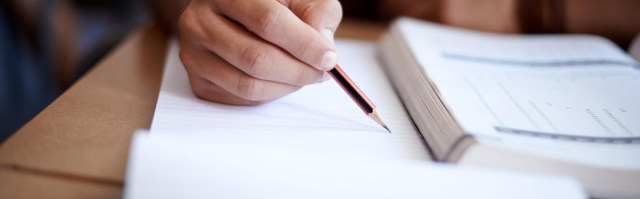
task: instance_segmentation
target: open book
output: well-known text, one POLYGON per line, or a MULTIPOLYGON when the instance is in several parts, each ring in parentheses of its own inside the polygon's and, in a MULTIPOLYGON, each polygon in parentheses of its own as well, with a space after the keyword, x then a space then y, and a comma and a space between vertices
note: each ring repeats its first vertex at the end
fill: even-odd
POLYGON ((469 165, 486 166, 562 174, 577 177, 593 196, 618 197, 640 197, 640 191, 636 188, 640 181, 640 103, 640 64, 611 42, 601 37, 586 35, 506 35, 485 33, 453 28, 407 18, 403 18, 396 21, 381 40, 380 50, 388 73, 412 118, 437 160, 469 165))
POLYGON ((240 140, 244 143, 270 143, 298 153, 335 157, 351 160, 390 162, 440 161, 455 163, 460 167, 478 166, 554 174, 575 177, 594 197, 639 197, 640 171, 640 94, 640 71, 636 62, 609 41, 593 36, 519 36, 490 34, 446 27, 405 18, 396 21, 377 47, 374 43, 338 40, 339 64, 377 106, 382 116, 393 133, 388 132, 364 115, 334 81, 307 86, 292 94, 268 104, 251 107, 230 106, 198 99, 191 90, 187 75, 178 58, 178 44, 174 41, 169 49, 164 77, 150 133, 165 131, 191 132, 207 134, 224 139, 240 140))

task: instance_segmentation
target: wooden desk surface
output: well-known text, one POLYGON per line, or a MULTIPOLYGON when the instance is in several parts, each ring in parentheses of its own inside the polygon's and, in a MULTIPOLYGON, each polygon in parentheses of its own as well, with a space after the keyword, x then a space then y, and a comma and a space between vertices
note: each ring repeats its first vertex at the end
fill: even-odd
MULTIPOLYGON (((131 135, 135 129, 150 127, 160 86, 168 35, 164 33, 156 26, 142 27, 134 33, 44 110, 0 146, 0 198, 100 198, 120 198, 122 190, 131 135)), ((385 24, 373 24, 350 20, 345 20, 336 33, 336 37, 369 40, 376 40, 384 30, 385 24)))

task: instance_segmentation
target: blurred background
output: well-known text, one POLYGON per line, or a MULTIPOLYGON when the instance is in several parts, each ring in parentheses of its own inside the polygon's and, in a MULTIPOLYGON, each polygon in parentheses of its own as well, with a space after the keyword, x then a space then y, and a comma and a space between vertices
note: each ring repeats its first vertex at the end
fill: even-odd
POLYGON ((148 21, 149 16, 143 1, 127 0, 2 0, 0 9, 0 143, 8 137, 42 110, 106 54, 136 27, 148 21))
MULTIPOLYGON (((157 22, 165 25, 168 31, 175 30, 177 20, 183 8, 191 0, 0 0, 0 143, 36 115, 68 88, 130 33, 142 25, 157 22)), ((382 24, 399 15, 405 15, 459 27, 495 32, 510 33, 585 33, 601 35, 611 39, 624 49, 628 47, 632 40, 640 31, 640 0, 437 0, 341 0, 345 17, 363 19, 382 24)))

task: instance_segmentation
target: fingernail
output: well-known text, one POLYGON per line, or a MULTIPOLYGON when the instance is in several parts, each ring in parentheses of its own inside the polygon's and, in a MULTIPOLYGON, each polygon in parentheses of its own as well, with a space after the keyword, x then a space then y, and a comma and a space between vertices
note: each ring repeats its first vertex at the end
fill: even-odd
POLYGON ((331 30, 329 29, 325 29, 321 32, 324 37, 326 37, 330 42, 331 40, 331 43, 335 45, 334 34, 335 33, 331 30))
POLYGON ((320 67, 324 70, 328 71, 329 70, 333 69, 335 67, 337 60, 337 55, 335 52, 331 51, 330 51, 328 52, 327 52, 323 55, 320 67))

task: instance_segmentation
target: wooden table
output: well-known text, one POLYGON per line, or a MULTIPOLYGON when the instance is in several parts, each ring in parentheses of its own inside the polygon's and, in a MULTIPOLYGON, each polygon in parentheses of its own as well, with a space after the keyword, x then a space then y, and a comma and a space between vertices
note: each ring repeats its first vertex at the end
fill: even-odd
MULTIPOLYGON (((114 50, 44 110, 0 146, 0 198, 121 198, 131 135, 135 129, 150 127, 160 86, 167 40, 169 36, 157 26, 146 26, 140 28, 114 50)), ((385 25, 351 20, 345 20, 336 33, 336 37, 369 40, 376 40, 384 30, 385 25)))

